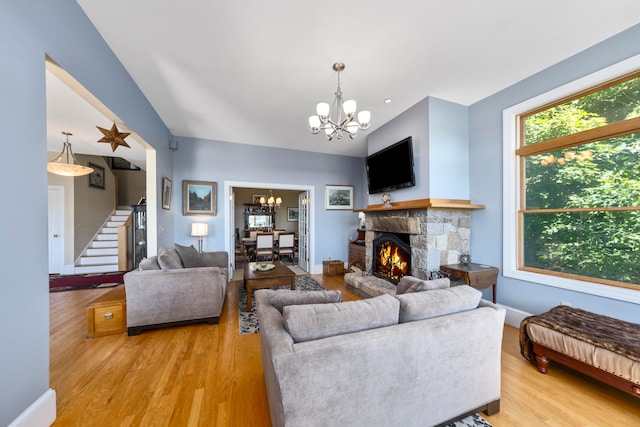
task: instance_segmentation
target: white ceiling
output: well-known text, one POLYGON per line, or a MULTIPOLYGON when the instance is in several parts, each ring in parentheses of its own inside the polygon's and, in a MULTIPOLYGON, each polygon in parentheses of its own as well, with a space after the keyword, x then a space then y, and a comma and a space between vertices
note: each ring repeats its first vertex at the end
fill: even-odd
POLYGON ((347 64, 340 81, 346 99, 355 98, 360 109, 370 109, 373 121, 369 133, 429 95, 465 105, 469 105, 640 22, 640 2, 636 0, 612 0, 606 3, 592 0, 534 0, 524 1, 502 0, 422 0, 332 0, 318 1, 270 0, 221 1, 205 0, 113 0, 107 1, 77 0, 108 44, 174 135, 209 139, 356 156, 366 156, 365 135, 330 143, 323 135, 309 134, 307 120, 319 101, 332 102, 337 78, 331 67, 337 60, 347 64), (386 97, 394 100, 389 104, 382 103, 386 97))

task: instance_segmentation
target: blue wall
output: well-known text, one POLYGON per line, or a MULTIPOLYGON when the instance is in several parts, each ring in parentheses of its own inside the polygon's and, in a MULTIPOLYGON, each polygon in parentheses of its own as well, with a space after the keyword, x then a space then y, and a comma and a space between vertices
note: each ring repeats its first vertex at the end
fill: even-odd
MULTIPOLYGON (((486 209, 474 212, 472 216, 473 228, 471 246, 471 253, 475 261, 498 266, 502 266, 502 195, 502 166, 503 154, 510 157, 511 153, 503 153, 503 128, 502 111, 507 108, 615 63, 640 53, 640 24, 618 35, 526 79, 471 106, 469 112, 471 175, 471 195, 475 201, 486 205, 486 209)), ((508 278, 500 276, 498 286, 498 302, 531 313, 540 313, 564 301, 570 302, 573 306, 623 319, 640 323, 640 307, 636 304, 508 278)))
POLYGON ((49 296, 48 289, 46 129, 45 55, 52 58, 148 142, 157 145, 159 163, 165 165, 169 174, 171 162, 167 143, 169 132, 141 92, 105 43, 76 2, 72 0, 3 0, 0 6, 0 57, 4 58, 0 71, 0 116, 2 120, 3 137, 11 156, 0 171, 0 196, 6 205, 0 224, 0 270, 2 274, 0 308, 0 425, 8 425, 49 389, 49 296))
MULTIPOLYGON (((468 107, 432 97, 428 97, 419 102, 389 122, 372 132, 368 138, 368 154, 374 153, 408 136, 412 136, 414 156, 414 171, 416 179, 416 186, 390 192, 393 202, 430 198, 469 199, 469 180, 468 121, 468 107)), ((381 204, 381 194, 368 195, 368 204, 381 204)))
MULTIPOLYGON (((316 272, 321 272, 321 261, 330 258, 347 261, 349 237, 355 238, 359 221, 357 214, 350 210, 325 210, 324 199, 324 185, 354 185, 354 208, 366 192, 362 179, 365 161, 361 158, 321 154, 251 145, 181 137, 176 137, 180 144, 174 159, 174 205, 177 213, 174 218, 175 242, 183 244, 193 244, 193 239, 190 235, 190 226, 196 216, 182 216, 182 180, 200 180, 217 182, 217 217, 200 216, 197 221, 208 222, 211 231, 205 242, 205 250, 223 250, 225 246, 224 233, 225 206, 222 200, 224 181, 267 183, 281 184, 280 188, 286 189, 288 185, 310 186, 315 188, 315 199, 312 204, 315 215, 315 230, 311 230, 313 237, 312 246, 315 256, 316 272)), ((318 136, 318 144, 328 143, 323 137, 318 136)))

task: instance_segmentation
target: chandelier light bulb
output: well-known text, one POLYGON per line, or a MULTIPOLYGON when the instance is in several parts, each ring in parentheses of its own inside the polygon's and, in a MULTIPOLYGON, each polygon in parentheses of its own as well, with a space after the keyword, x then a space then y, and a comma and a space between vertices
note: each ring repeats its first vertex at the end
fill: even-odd
POLYGON ((309 124, 310 130, 313 134, 317 134, 319 132, 321 123, 320 118, 316 115, 309 117, 309 124))
POLYGON ((325 123, 327 120, 329 116, 330 112, 330 107, 328 103, 321 102, 323 103, 317 103, 317 114, 321 122, 325 123))
POLYGON ((358 124, 354 122, 351 122, 347 124, 346 129, 348 132, 351 139, 355 138, 359 129, 359 125, 358 124))
POLYGON ((350 117, 356 112, 356 101, 354 100, 346 100, 343 105, 344 114, 350 117))
POLYGON ((360 111, 358 114, 358 120, 361 129, 365 130, 369 127, 370 123, 370 119, 371 115, 370 111, 360 111))

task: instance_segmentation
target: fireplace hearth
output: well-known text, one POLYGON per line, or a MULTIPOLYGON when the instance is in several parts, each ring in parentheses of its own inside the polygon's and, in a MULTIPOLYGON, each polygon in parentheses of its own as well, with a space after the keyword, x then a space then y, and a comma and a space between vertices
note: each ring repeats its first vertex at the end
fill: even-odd
POLYGON ((374 275, 389 281, 392 283, 397 284, 402 277, 411 273, 411 253, 410 238, 408 234, 386 233, 378 233, 373 243, 373 271, 374 275))

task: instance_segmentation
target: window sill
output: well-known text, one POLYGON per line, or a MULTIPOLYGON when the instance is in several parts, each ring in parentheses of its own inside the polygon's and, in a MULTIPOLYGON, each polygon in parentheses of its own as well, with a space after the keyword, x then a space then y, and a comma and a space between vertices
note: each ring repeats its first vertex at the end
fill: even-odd
POLYGON ((543 285, 550 286, 602 297, 638 304, 640 304, 640 291, 631 289, 606 285, 554 276, 513 269, 505 269, 503 275, 507 277, 543 285))

